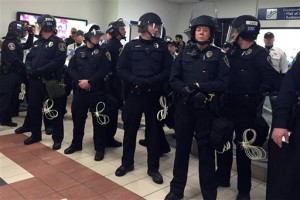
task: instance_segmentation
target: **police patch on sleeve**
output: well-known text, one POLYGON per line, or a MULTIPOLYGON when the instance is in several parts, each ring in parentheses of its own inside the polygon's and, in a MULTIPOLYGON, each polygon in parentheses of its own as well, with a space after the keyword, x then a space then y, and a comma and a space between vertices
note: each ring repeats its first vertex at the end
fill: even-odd
POLYGON ((13 51, 14 49, 15 51, 15 44, 13 43, 9 43, 8 46, 9 50, 13 51))
POLYGON ((267 60, 270 64, 271 65, 273 66, 272 60, 271 56, 267 56, 267 60))
POLYGON ((225 64, 229 67, 230 67, 229 61, 227 56, 225 55, 223 59, 224 59, 225 64))
POLYGON ((107 51, 105 54, 109 61, 111 61, 111 54, 107 51))
POLYGON ((60 43, 58 46, 60 51, 66 51, 66 47, 65 43, 60 43))

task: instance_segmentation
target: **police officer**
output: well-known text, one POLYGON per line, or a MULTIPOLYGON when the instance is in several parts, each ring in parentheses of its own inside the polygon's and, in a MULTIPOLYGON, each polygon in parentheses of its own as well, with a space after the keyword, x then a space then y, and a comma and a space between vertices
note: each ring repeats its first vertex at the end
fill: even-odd
POLYGON ((161 125, 156 116, 160 108, 159 102, 159 98, 162 93, 162 84, 168 79, 172 60, 172 58, 165 43, 161 39, 156 37, 159 32, 161 32, 162 24, 161 18, 156 13, 146 13, 139 18, 138 31, 141 33, 138 39, 133 40, 127 43, 120 55, 117 66, 117 74, 128 86, 129 90, 123 108, 122 117, 124 124, 124 131, 123 149, 122 164, 115 172, 115 176, 123 176, 128 172, 134 170, 134 156, 136 145, 136 140, 137 132, 139 128, 142 115, 144 113, 146 122, 147 138, 148 143, 147 148, 148 156, 147 160, 148 164, 148 175, 152 177, 153 181, 158 184, 163 184, 163 178, 159 172, 159 158, 160 136, 158 129, 161 125))
POLYGON ((104 48, 99 45, 100 38, 103 34, 97 24, 89 24, 87 27, 87 31, 84 35, 86 43, 87 44, 76 49, 75 54, 70 60, 68 70, 70 76, 77 85, 76 92, 75 90, 72 105, 72 116, 74 128, 73 129, 73 139, 71 144, 68 148, 64 150, 64 154, 71 154, 82 149, 83 136, 84 136, 85 121, 87 117, 88 110, 90 110, 92 114, 94 147, 96 152, 94 159, 95 161, 99 161, 103 160, 105 151, 105 126, 109 121, 106 111, 108 108, 108 104, 105 100, 104 79, 110 72, 110 62, 111 58, 109 52, 104 48), (105 110, 102 113, 101 110, 105 110))
MULTIPOLYGON (((28 145, 41 141, 42 137, 41 134, 42 112, 43 104, 46 99, 52 98, 53 101, 52 106, 53 113, 43 113, 47 116, 54 114, 51 124, 54 130, 52 136, 54 143, 52 147, 53 150, 57 150, 61 148, 61 143, 64 136, 63 121, 61 105, 61 95, 52 96, 52 92, 46 89, 49 83, 55 83, 56 88, 61 88, 58 82, 61 78, 60 75, 62 72, 66 57, 66 47, 64 41, 55 35, 56 25, 56 21, 53 16, 46 14, 39 17, 37 21, 39 28, 40 37, 34 44, 26 58, 26 63, 25 63, 30 85, 29 90, 29 96, 28 115, 30 115, 30 124, 31 136, 23 141, 25 145, 28 145)), ((45 103, 43 111, 47 110, 45 103)), ((51 106, 50 100, 48 106, 51 106)), ((54 93, 58 93, 57 89, 54 93)))
POLYGON ((19 21, 14 21, 9 24, 7 34, 3 43, 2 50, 2 58, 0 66, 0 79, 1 83, 0 92, 0 102, 1 106, 0 113, 0 121, 1 125, 13 127, 17 126, 17 123, 12 122, 12 116, 11 109, 15 98, 15 94, 19 89, 24 77, 26 77, 26 73, 25 66, 23 62, 23 50, 28 49, 32 46, 33 40, 33 33, 29 34, 29 38, 25 44, 21 44, 20 38, 24 36, 23 34, 25 29, 24 24, 19 21))
POLYGON ((209 95, 215 95, 215 98, 225 91, 228 75, 229 66, 226 55, 218 48, 212 45, 213 40, 217 29, 217 22, 212 16, 202 15, 192 20, 191 25, 191 38, 192 44, 185 47, 181 53, 176 58, 172 67, 170 82, 171 87, 178 93, 179 97, 176 103, 175 114, 176 150, 173 173, 173 178, 170 184, 170 191, 165 199, 168 200, 175 200, 182 199, 184 195, 184 189, 186 184, 189 161, 189 156, 191 148, 193 137, 197 140, 199 164, 199 174, 201 191, 205 200, 209 200, 216 199, 217 195, 217 182, 215 172, 214 150, 209 141, 210 134, 213 120, 217 115, 210 107, 210 99, 209 95))
MULTIPOLYGON (((236 157, 238 177, 238 191, 237 200, 249 200, 251 187, 251 160, 247 156, 242 146, 244 130, 252 129, 256 126, 258 106, 263 98, 262 94, 276 88, 279 89, 279 73, 272 67, 271 58, 268 52, 265 48, 258 46, 255 42, 260 29, 260 22, 256 17, 248 15, 242 15, 233 20, 232 25, 232 31, 230 35, 234 45, 227 52, 230 65, 229 80, 226 94, 224 100, 224 115, 233 122, 235 134, 236 153, 236 157)), ((230 187, 230 175, 233 156, 232 147, 230 150, 218 155, 218 163, 217 176, 219 186, 230 187)), ((256 139, 262 138, 266 139, 266 135, 257 134, 256 139)))
POLYGON ((299 155, 300 155, 299 133, 300 129, 300 78, 299 80, 300 72, 300 53, 298 53, 295 60, 292 65, 291 69, 286 74, 281 87, 277 100, 277 106, 274 111, 272 123, 274 129, 271 136, 272 140, 269 140, 268 174, 267 185, 267 191, 266 200, 295 200, 299 199, 300 193, 299 189, 300 169, 299 155))
MULTIPOLYGON (((288 69, 288 63, 286 55, 284 51, 278 47, 274 45, 275 38, 273 33, 271 32, 267 32, 266 34, 265 32, 264 38, 265 48, 268 49, 270 55, 272 59, 272 65, 275 69, 275 70, 279 72, 282 77, 283 78, 286 73, 288 69)), ((272 110, 273 109, 275 108, 276 100, 277 97, 275 96, 271 96, 269 97, 270 101, 272 110)))
POLYGON ((110 39, 103 45, 107 48, 111 55, 111 65, 112 73, 106 81, 106 90, 108 91, 109 95, 115 103, 114 109, 110 115, 110 123, 105 127, 107 128, 106 133, 107 134, 106 141, 106 147, 118 147, 122 146, 122 143, 114 139, 117 130, 118 116, 118 110, 123 106, 121 95, 121 82, 116 74, 116 67, 119 55, 123 47, 121 43, 121 39, 126 39, 126 34, 125 25, 122 18, 121 18, 116 21, 111 22, 106 32, 111 35, 111 39, 110 39))

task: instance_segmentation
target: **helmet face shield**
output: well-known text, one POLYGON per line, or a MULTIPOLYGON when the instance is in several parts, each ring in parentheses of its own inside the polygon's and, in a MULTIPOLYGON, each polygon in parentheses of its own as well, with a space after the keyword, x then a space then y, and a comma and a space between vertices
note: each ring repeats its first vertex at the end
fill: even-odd
POLYGON ((99 37, 99 38, 105 34, 102 32, 103 31, 93 29, 90 33, 91 33, 91 37, 99 37))
POLYGON ((162 38, 163 32, 163 24, 149 23, 147 29, 148 27, 148 32, 153 36, 155 37, 162 38))
POLYGON ((90 39, 91 43, 94 44, 98 44, 100 42, 101 36, 97 35, 93 36, 91 36, 90 39))
POLYGON ((226 38, 226 42, 231 43, 235 42, 236 41, 239 34, 240 34, 241 30, 240 28, 233 28, 231 24, 228 29, 227 35, 226 38))
POLYGON ((94 44, 99 44, 101 37, 102 36, 104 35, 102 31, 98 30, 93 30, 87 34, 90 36, 88 36, 91 43, 94 44))
POLYGON ((260 28, 260 24, 259 20, 255 17, 250 15, 243 15, 238 17, 233 20, 231 26, 228 30, 227 37, 227 42, 232 42, 237 41, 239 37, 240 37, 245 40, 252 41, 256 40, 258 33, 259 35, 260 28))
POLYGON ((52 32, 56 30, 56 21, 54 17, 50 15, 46 14, 47 15, 42 15, 37 19, 37 23, 40 28, 39 29, 41 34, 42 31, 47 32, 52 32))
POLYGON ((94 44, 99 44, 99 42, 101 38, 104 34, 100 29, 100 27, 96 24, 89 24, 86 28, 86 33, 84 35, 85 40, 94 44))

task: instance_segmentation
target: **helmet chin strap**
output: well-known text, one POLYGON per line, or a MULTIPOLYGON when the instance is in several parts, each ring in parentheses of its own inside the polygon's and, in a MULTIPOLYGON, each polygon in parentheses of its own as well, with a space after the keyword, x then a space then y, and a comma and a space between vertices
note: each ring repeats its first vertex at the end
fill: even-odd
POLYGON ((120 36, 122 40, 123 38, 126 42, 126 36, 122 36, 119 30, 118 33, 120 36))

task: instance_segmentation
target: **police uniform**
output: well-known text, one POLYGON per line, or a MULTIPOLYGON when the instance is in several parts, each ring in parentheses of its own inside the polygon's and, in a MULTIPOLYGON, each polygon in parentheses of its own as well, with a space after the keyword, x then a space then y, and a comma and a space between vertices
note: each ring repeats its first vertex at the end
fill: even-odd
POLYGON ((213 119, 217 116, 209 107, 209 103, 205 99, 209 97, 209 93, 213 93, 218 96, 225 91, 228 75, 229 66, 228 61, 224 53, 218 48, 210 45, 201 51, 195 44, 186 47, 180 55, 178 55, 173 64, 170 80, 171 87, 180 94, 176 104, 175 117, 176 150, 173 173, 174 177, 170 183, 171 191, 179 196, 183 196, 184 189, 186 184, 189 161, 189 156, 191 148, 193 137, 196 138, 198 145, 199 171, 200 185, 204 199, 216 199, 217 191, 217 184, 215 174, 214 150, 209 143, 209 138, 213 119), (191 87, 195 82, 199 83, 200 88, 187 99, 181 93, 185 86, 191 87), (197 95, 201 95, 203 98, 197 98, 197 95))
MULTIPOLYGON (((164 82, 168 79, 172 62, 172 58, 165 44, 161 39, 155 38, 151 40, 145 40, 140 37, 127 43, 120 55, 117 66, 117 73, 121 80, 128 84, 129 89, 122 112, 122 119, 124 123, 124 131, 122 165, 126 169, 133 169, 134 161, 134 156, 136 145, 136 138, 137 132, 140 126, 140 121, 143 113, 144 113, 146 122, 147 138, 148 143, 147 148, 148 156, 147 160, 148 164, 148 172, 158 172, 159 166, 159 160, 160 154, 159 149, 161 141, 160 140, 160 133, 157 131, 161 125, 156 116, 160 109, 159 98, 162 94, 162 87, 164 82)), ((116 172, 117 177, 125 174, 128 170, 122 175, 117 175, 120 168, 116 172)))
MULTIPOLYGON (((251 188, 251 160, 246 155, 241 146, 243 132, 247 129, 254 128, 257 115, 258 106, 262 99, 262 95, 264 88, 279 88, 279 74, 274 69, 271 64, 270 57, 267 50, 253 42, 253 44, 247 49, 241 49, 235 44, 229 52, 228 57, 230 65, 229 81, 227 91, 224 100, 224 115, 232 121, 234 125, 235 138, 234 141, 236 145, 236 157, 238 177, 238 187, 239 195, 249 195, 251 188)), ((232 148, 222 154, 218 154, 218 165, 217 174, 219 185, 228 187, 230 184, 230 174, 233 156, 232 148)), ((262 137, 266 138, 266 135, 264 136, 257 135, 257 138, 262 137)))
MULTIPOLYGON (((31 144, 40 141, 42 136, 41 135, 42 111, 44 101, 50 97, 48 92, 46 91, 44 82, 52 80, 61 80, 60 74, 62 73, 66 57, 66 47, 63 41, 58 37, 53 34, 47 39, 41 38, 34 42, 33 46, 26 58, 26 63, 25 63, 30 85, 29 90, 29 96, 28 115, 33 117, 30 117, 30 129, 32 133, 31 137, 24 141, 25 144, 31 144)), ((55 144, 57 144, 59 148, 64 136, 63 119, 61 104, 61 97, 53 98, 53 105, 52 109, 56 110, 58 114, 51 122, 53 130, 52 138, 55 144)))
POLYGON ((110 122, 107 126, 106 133, 107 135, 106 140, 107 146, 115 146, 114 143, 116 144, 120 142, 115 141, 114 137, 116 133, 118 120, 118 111, 121 107, 122 105, 121 90, 121 82, 117 76, 116 73, 116 67, 119 56, 120 53, 123 47, 123 46, 120 41, 120 40, 115 37, 112 37, 108 42, 103 44, 108 50, 110 52, 111 58, 111 69, 112 73, 108 79, 106 81, 106 89, 108 93, 110 98, 114 101, 114 108, 110 114, 110 122))
POLYGON ((104 110, 101 114, 106 114, 110 104, 106 102, 104 88, 104 79, 110 71, 110 53, 105 49, 96 44, 92 49, 85 45, 76 49, 75 54, 71 59, 68 68, 68 72, 73 81, 78 84, 80 80, 88 80, 91 87, 86 90, 77 86, 73 99, 72 106, 72 117, 74 126, 73 131, 73 137, 71 145, 64 153, 68 154, 82 149, 82 143, 84 134, 85 122, 89 109, 92 114, 94 147, 96 152, 100 153, 103 160, 105 148, 105 125, 97 123, 97 116, 96 112, 100 111, 104 108, 104 110), (100 102, 104 102, 105 108, 102 103, 98 104, 100 102))
POLYGON ((300 143, 299 145, 300 137, 299 133, 300 131, 300 94, 299 96, 300 88, 300 53, 297 53, 296 59, 291 68, 287 73, 282 84, 277 100, 277 106, 274 111, 272 123, 273 128, 280 128, 289 130, 291 133, 288 144, 284 142, 282 148, 280 148, 271 140, 269 140, 268 174, 266 200, 295 200, 299 199, 300 193, 299 189, 300 185, 299 178, 300 180, 300 161, 299 157, 300 153, 300 143))
POLYGON ((0 68, 0 79, 1 83, 0 90, 0 103, 1 107, 0 112, 0 121, 1 125, 16 126, 17 124, 12 123, 12 110, 13 103, 16 99, 15 92, 19 91, 19 87, 26 76, 25 66, 23 62, 23 50, 31 47, 33 42, 33 35, 31 34, 29 38, 25 44, 21 44, 20 40, 13 34, 9 31, 5 38, 5 39, 2 45, 2 50, 1 54, 2 58, 0 68))

